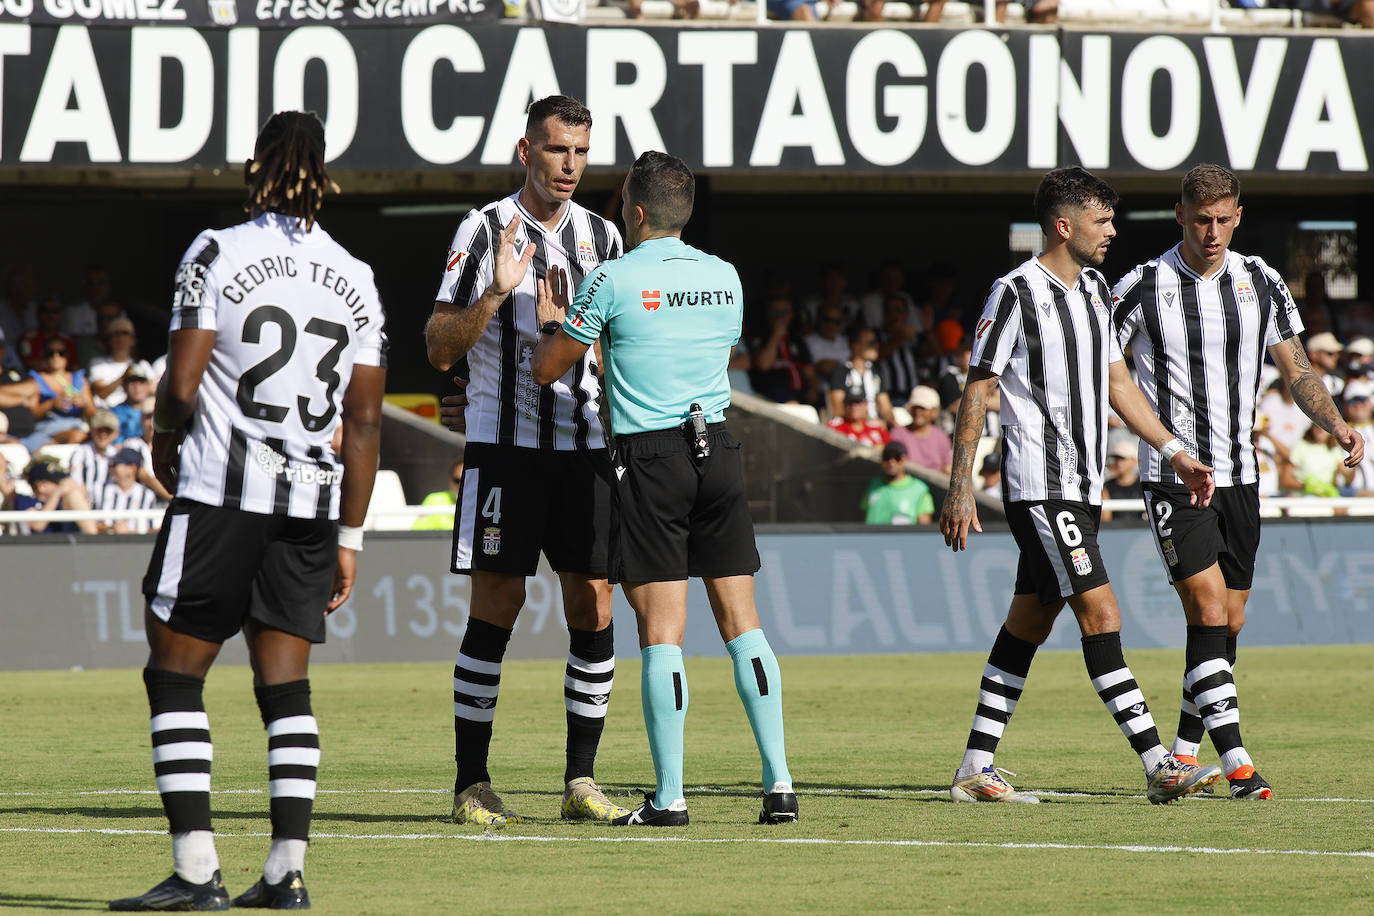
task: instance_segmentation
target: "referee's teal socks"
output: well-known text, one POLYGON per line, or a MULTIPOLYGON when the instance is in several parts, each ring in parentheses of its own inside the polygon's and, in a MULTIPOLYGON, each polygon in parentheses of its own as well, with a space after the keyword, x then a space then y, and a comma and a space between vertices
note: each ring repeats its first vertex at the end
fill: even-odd
POLYGON ((761 755, 763 792, 770 792, 777 782, 792 783, 786 762, 781 695, 781 677, 778 662, 762 630, 753 628, 725 644, 732 659, 736 688, 743 703, 761 755))
POLYGON ((656 776, 655 808, 662 810, 683 796, 684 723, 688 704, 688 690, 681 648, 670 643, 646 646, 641 651, 642 659, 641 694, 646 729, 656 776))

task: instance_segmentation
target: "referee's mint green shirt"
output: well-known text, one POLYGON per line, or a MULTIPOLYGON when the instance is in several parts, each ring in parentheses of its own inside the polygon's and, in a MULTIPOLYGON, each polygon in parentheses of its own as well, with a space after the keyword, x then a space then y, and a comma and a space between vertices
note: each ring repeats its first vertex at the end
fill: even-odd
POLYGON ((602 263, 582 281, 562 328, 570 336, 589 345, 602 336, 602 355, 614 434, 621 435, 675 428, 685 422, 692 402, 700 403, 707 422, 720 422, 729 403, 728 360, 741 334, 743 295, 738 274, 732 264, 690 246, 673 236, 644 241, 620 258, 602 263))

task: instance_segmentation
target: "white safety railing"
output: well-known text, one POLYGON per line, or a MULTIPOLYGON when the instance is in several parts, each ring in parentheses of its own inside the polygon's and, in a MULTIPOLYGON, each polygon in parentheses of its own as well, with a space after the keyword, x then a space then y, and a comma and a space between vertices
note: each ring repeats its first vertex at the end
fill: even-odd
MULTIPOLYGON (((52 510, 0 511, 0 526, 11 523, 99 521, 133 521, 146 520, 156 523, 161 521, 166 509, 100 510, 52 510)), ((399 506, 392 508, 370 510, 363 525, 364 529, 374 529, 380 518, 398 518, 412 521, 426 516, 454 514, 454 506, 399 506)))

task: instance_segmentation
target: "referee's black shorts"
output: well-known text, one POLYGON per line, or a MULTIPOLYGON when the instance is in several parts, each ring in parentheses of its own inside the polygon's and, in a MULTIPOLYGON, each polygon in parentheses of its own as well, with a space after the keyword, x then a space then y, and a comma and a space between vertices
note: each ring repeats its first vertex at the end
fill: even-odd
POLYGON ((1179 484, 1145 483, 1144 494, 1153 536, 1171 583, 1182 581, 1219 563, 1228 590, 1247 591, 1252 585, 1261 526, 1257 483, 1217 487, 1208 506, 1204 508, 1191 505, 1188 487, 1179 484))
POLYGON ((742 472, 740 444, 720 423, 708 426, 709 456, 699 463, 693 456, 693 450, 681 428, 616 437, 615 465, 619 478, 613 494, 611 536, 611 581, 636 583, 685 580, 689 577, 718 578, 756 573, 760 565, 742 472))

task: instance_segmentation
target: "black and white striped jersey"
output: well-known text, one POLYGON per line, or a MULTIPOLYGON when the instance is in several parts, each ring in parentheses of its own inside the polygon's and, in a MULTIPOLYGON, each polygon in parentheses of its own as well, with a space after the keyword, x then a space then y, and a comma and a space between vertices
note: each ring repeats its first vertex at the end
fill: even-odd
POLYGON ((467 308, 491 285, 494 251, 498 235, 516 214, 521 218, 513 250, 518 258, 530 243, 535 246, 532 264, 520 285, 503 302, 467 355, 469 375, 466 435, 471 442, 561 450, 604 448, 608 442, 599 411, 602 396, 593 347, 560 379, 547 387, 538 386, 532 378, 530 360, 539 339, 540 324, 536 312, 536 283, 554 265, 567 271, 572 293, 587 274, 604 261, 619 257, 624 249, 616 226, 569 200, 555 229, 548 229, 519 203, 518 193, 468 213, 456 231, 436 299, 467 308))
MULTIPOLYGON (((1121 347, 1130 349, 1140 386, 1154 410, 1192 456, 1213 467, 1218 487, 1257 482, 1258 466, 1251 438, 1266 348, 1297 335, 1303 328, 1292 298, 1282 279, 1259 258, 1227 251, 1224 264, 1211 278, 1203 278, 1187 266, 1177 245, 1160 257, 1137 267, 1118 282, 1113 292, 1113 325, 1121 347)), ((1147 482, 1177 483, 1177 474, 1143 441, 1140 450, 1140 475, 1147 482)))
POLYGON ((371 268, 338 245, 317 222, 308 234, 291 218, 271 212, 234 227, 203 232, 186 252, 177 274, 170 331, 200 329, 216 331, 214 350, 203 378, 190 430, 181 448, 177 495, 203 503, 251 512, 305 518, 337 518, 342 468, 330 445, 354 365, 386 366, 385 320, 371 268))
POLYGON ((125 446, 112 444, 103 451, 96 448, 93 442, 88 441, 80 444, 74 449, 68 462, 69 474, 83 485, 93 508, 101 508, 100 501, 109 476, 109 458, 125 446))
MULTIPOLYGON (((114 511, 138 509, 152 509, 158 506, 158 498, 152 490, 135 482, 129 491, 125 491, 112 482, 105 485, 98 505, 92 507, 114 511)), ((153 522, 145 519, 124 520, 134 533, 147 533, 152 530, 153 522)), ((107 524, 113 524, 114 520, 110 518, 105 520, 107 524)))
POLYGON ((995 282, 976 330, 971 363, 1000 377, 1004 496, 1009 501, 1060 499, 1100 505, 1106 450, 1109 364, 1123 357, 1109 324, 1109 288, 1099 271, 1084 268, 1074 287, 1069 289, 1034 257, 995 282))

